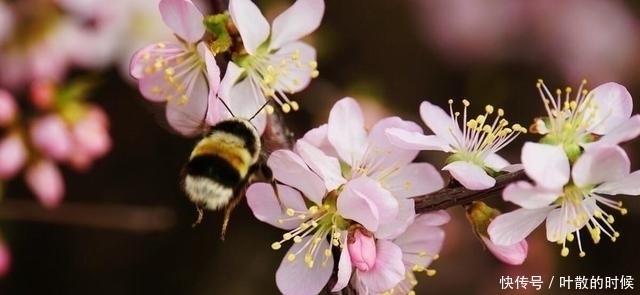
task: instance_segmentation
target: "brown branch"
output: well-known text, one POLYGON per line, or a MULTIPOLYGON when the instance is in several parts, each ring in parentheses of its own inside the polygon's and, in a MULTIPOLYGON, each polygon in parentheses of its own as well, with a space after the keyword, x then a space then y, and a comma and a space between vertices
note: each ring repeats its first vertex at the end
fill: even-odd
POLYGON ((108 204, 95 204, 64 202, 54 209, 48 209, 33 200, 3 199, 0 208, 0 219, 42 222, 66 225, 84 226, 112 230, 122 230, 141 233, 163 231, 175 226, 175 215, 173 211, 165 207, 158 207, 108 204))
POLYGON ((435 192, 419 197, 414 198, 415 202, 415 207, 416 213, 424 213, 437 210, 449 208, 458 205, 463 205, 492 196, 499 192, 508 184, 520 180, 528 180, 528 178, 522 169, 515 172, 509 173, 496 177, 496 184, 492 187, 488 189, 475 191, 467 189, 456 183, 435 192))

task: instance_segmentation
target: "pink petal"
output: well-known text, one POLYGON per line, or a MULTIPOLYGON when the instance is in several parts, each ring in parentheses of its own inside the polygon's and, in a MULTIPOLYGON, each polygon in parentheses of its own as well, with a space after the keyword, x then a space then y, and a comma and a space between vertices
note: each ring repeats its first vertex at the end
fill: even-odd
POLYGON ((640 171, 636 171, 623 178, 612 181, 607 182, 600 185, 594 188, 593 192, 611 195, 619 195, 617 194, 631 195, 635 196, 640 195, 640 186, 638 185, 640 182, 640 171))
POLYGON ((498 155, 494 153, 491 153, 484 157, 484 165, 487 167, 492 169, 496 171, 503 171, 504 168, 509 166, 510 164, 507 160, 498 155))
MULTIPOLYGON (((227 65, 225 74, 220 83, 219 88, 218 95, 226 101, 229 101, 231 97, 231 90, 235 85, 240 77, 245 73, 245 70, 240 67, 236 64, 230 60, 227 65)), ((222 112, 227 112, 226 109, 222 112)))
POLYGON ((440 210, 432 212, 419 214, 414 223, 421 226, 441 226, 449 222, 451 218, 447 211, 443 210, 440 210))
POLYGON ((347 244, 348 249, 352 264, 360 271, 367 271, 374 267, 376 260, 376 247, 375 238, 371 236, 364 235, 360 230, 356 229, 351 240, 347 244))
POLYGON ((444 187, 444 182, 440 174, 431 164, 425 163, 411 163, 398 169, 398 171, 388 176, 384 182, 385 187, 395 196, 399 198, 407 198, 422 195, 433 192, 444 187))
POLYGON ((291 186, 301 191, 305 197, 311 200, 317 204, 321 204, 326 191, 323 181, 314 173, 306 165, 302 158, 293 152, 288 150, 277 150, 270 155, 267 164, 272 170, 275 178, 283 183, 291 186))
POLYGON ((360 107, 354 98, 346 97, 335 103, 331 110, 329 115, 327 136, 329 141, 336 150, 341 159, 349 165, 359 162, 363 157, 367 144, 367 135, 364 124, 364 118, 360 107))
POLYGON ((220 87, 221 80, 220 75, 220 70, 213 55, 210 51, 205 49, 203 53, 205 61, 208 85, 209 87, 207 109, 205 117, 205 122, 210 126, 214 125, 225 118, 222 114, 227 111, 218 97, 218 91, 220 87))
POLYGON ((390 192, 382 188, 379 183, 365 176, 361 176, 348 182, 344 187, 342 193, 339 195, 337 203, 338 212, 342 217, 353 220, 361 224, 369 231, 375 232, 379 226, 394 219, 398 213, 398 201, 392 196, 390 192))
POLYGON ((569 180, 570 173, 569 169, 569 161, 562 147, 530 142, 526 142, 523 147, 521 156, 525 171, 530 178, 538 184, 546 187, 552 190, 563 187, 569 180))
POLYGON ((177 132, 185 136, 192 136, 200 134, 203 126, 208 102, 208 90, 206 80, 204 76, 198 73, 192 73, 195 75, 190 83, 191 87, 187 101, 183 103, 179 97, 178 97, 166 103, 166 118, 169 125, 177 132))
POLYGON ((101 114, 97 114, 98 110, 89 111, 86 116, 72 126, 71 132, 75 143, 75 149, 80 149, 88 154, 90 158, 100 157, 110 150, 111 146, 111 139, 105 125, 102 122, 101 114))
POLYGON ((303 256, 305 252, 299 253, 302 247, 309 243, 313 236, 307 236, 299 243, 294 243, 293 245, 285 255, 276 273, 276 282, 279 289, 284 295, 312 295, 319 294, 328 281, 333 269, 333 258, 325 259, 324 252, 330 248, 329 243, 325 240, 319 241, 318 249, 314 252, 315 256, 313 257, 314 263, 313 267, 308 267, 303 256), (287 259, 290 254, 297 254, 295 259, 292 262, 287 259))
POLYGON ((327 134, 328 130, 328 124, 324 124, 316 128, 310 130, 306 132, 302 139, 303 140, 318 148, 323 151, 326 155, 334 157, 339 157, 336 151, 328 140, 327 134))
POLYGON ((398 213, 394 219, 390 221, 385 223, 381 223, 376 232, 375 233, 376 238, 381 239, 392 239, 403 233, 413 222, 416 216, 415 209, 415 204, 413 199, 397 199, 398 203, 398 213))
MULTIPOLYGON (((340 254, 338 267, 337 274, 337 280, 331 291, 334 292, 341 290, 347 286, 351 278, 352 270, 351 258, 349 256, 349 252, 347 248, 343 247, 340 254)), ((347 231, 341 232, 345 237, 342 242, 343 244, 346 243, 346 239, 347 231)))
POLYGON ((30 134, 33 145, 41 152, 50 157, 56 160, 66 160, 70 155, 73 149, 73 145, 72 136, 64 120, 58 115, 52 114, 36 119, 30 127, 30 134))
POLYGON ((270 33, 270 28, 269 24, 256 5, 251 0, 231 0, 229 3, 229 13, 242 38, 243 43, 246 50, 250 55, 254 55, 261 44, 266 41, 270 33))
POLYGON ((579 187, 583 187, 600 184, 612 180, 621 179, 630 173, 630 161, 623 149, 616 145, 597 145, 592 148, 586 150, 576 161, 572 169, 572 181, 579 187))
MULTIPOLYGON (((233 116, 247 119, 251 119, 251 123, 255 126, 259 134, 263 133, 267 123, 266 113, 258 113, 267 101, 261 91, 256 92, 253 84, 250 79, 246 78, 233 85, 228 93, 228 97, 222 96, 227 105, 233 113, 233 116)), ((228 112, 225 107, 224 112, 228 112)))
POLYGON ((5 126, 13 121, 17 112, 17 106, 14 97, 10 93, 5 90, 0 89, 0 126, 5 126))
POLYGON ((300 155, 311 169, 313 171, 320 176, 323 180, 328 191, 331 191, 337 188, 348 181, 342 176, 340 164, 336 158, 325 155, 322 151, 303 140, 298 140, 294 147, 294 151, 300 155))
POLYGON ((562 195, 562 189, 554 190, 549 190, 540 186, 533 186, 529 183, 525 181, 518 181, 518 182, 510 184, 503 190, 503 200, 512 202, 526 209, 535 209, 545 207, 553 202, 562 195))
MULTIPOLYGON (((636 114, 616 127, 605 134, 595 143, 617 144, 636 138, 640 133, 640 115, 636 114)), ((586 144, 585 147, 586 149, 591 144, 586 144)))
POLYGON ((568 233, 571 233, 583 227, 595 211, 603 211, 601 210, 595 210, 598 208, 594 198, 586 198, 579 205, 583 207, 586 210, 578 212, 574 209, 573 205, 560 207, 549 212, 546 221, 546 235, 548 241, 555 242, 564 239, 568 233))
POLYGON ((425 135, 420 132, 413 132, 397 128, 388 128, 386 133, 390 142, 400 148, 422 150, 437 150, 447 152, 452 152, 453 150, 447 141, 441 137, 434 135, 425 135))
POLYGON ((365 155, 365 158, 362 160, 363 164, 375 164, 385 168, 379 169, 379 173, 388 174, 385 170, 389 167, 401 167, 413 161, 419 152, 414 149, 403 149, 391 143, 385 131, 389 128, 398 128, 413 132, 422 132, 422 128, 414 122, 402 120, 398 117, 387 117, 375 123, 369 132, 368 139, 368 151, 365 155))
POLYGON ((374 268, 368 271, 357 271, 358 277, 363 285, 373 293, 381 293, 392 288, 400 282, 405 277, 405 268, 402 259, 402 252, 400 248, 392 242, 385 240, 378 240, 376 245, 377 251, 377 259, 374 268))
POLYGON ((430 226, 421 221, 422 216, 419 216, 410 227, 409 226, 405 232, 392 241, 403 250, 403 262, 407 265, 418 265, 426 268, 432 262, 435 255, 439 254, 442 249, 445 237, 445 233, 442 228, 435 226, 430 226))
POLYGON ((189 0, 161 0, 159 4, 160 13, 165 24, 176 34, 189 43, 196 43, 203 35, 205 31, 203 23, 204 18, 202 14, 194 4, 189 0))
MULTIPOLYGON (((597 125, 590 126, 589 131, 600 135, 608 133, 630 117, 633 109, 633 103, 631 95, 623 85, 612 82, 602 84, 591 90, 590 95, 592 95, 590 102, 597 106, 593 115, 593 121, 597 125)), ((592 116, 591 112, 587 111, 586 118, 592 116)))
POLYGON ((280 14, 273 22, 270 48, 279 48, 285 44, 299 39, 309 34, 318 28, 322 19, 325 7, 324 0, 298 0, 292 4, 289 8, 280 14))
POLYGON ((456 138, 462 138, 462 134, 459 127, 443 109, 427 101, 423 101, 420 106, 420 114, 422 119, 429 128, 429 129, 433 131, 435 135, 439 137, 450 145, 456 145, 456 138))
POLYGON ((309 62, 315 62, 316 58, 316 52, 315 48, 303 42, 296 41, 285 44, 284 46, 270 56, 270 64, 276 68, 281 68, 282 71, 288 74, 278 76, 278 80, 274 86, 274 90, 280 90, 289 93, 296 93, 307 87, 312 78, 312 72, 316 70, 316 65, 310 65, 309 62), (298 55, 297 62, 287 62, 282 68, 282 61, 290 60, 292 55, 298 55))
POLYGON ((528 244, 526 240, 521 241, 512 245, 506 246, 498 245, 494 244, 491 240, 483 236, 480 237, 484 243, 489 251, 498 259, 503 262, 507 264, 514 265, 521 265, 527 257, 528 251, 528 244))
POLYGON ((50 208, 56 207, 62 200, 64 193, 64 184, 62 175, 55 164, 49 161, 42 160, 28 167, 25 174, 25 179, 27 184, 32 191, 43 206, 50 208))
POLYGON ((0 180, 6 180, 11 178, 17 174, 24 165, 27 159, 27 151, 22 139, 18 133, 13 133, 0 140, 0 180))
POLYGON ((489 188, 494 186, 495 183, 495 179, 487 174, 487 172, 482 168, 470 162, 462 161, 455 161, 442 168, 442 169, 450 172, 452 176, 466 188, 472 190, 480 190, 489 188))
POLYGON ((544 221, 550 211, 553 210, 553 207, 544 207, 537 209, 518 209, 514 211, 500 215, 492 221, 487 230, 492 242, 497 245, 506 246, 512 245, 518 243, 523 240, 537 227, 544 221))
POLYGON ((247 190, 246 195, 248 204, 254 215, 257 219, 282 229, 289 230, 298 227, 303 220, 286 216, 286 210, 291 209, 302 212, 306 212, 307 210, 304 200, 298 191, 288 186, 281 185, 277 185, 280 204, 271 184, 265 183, 253 183, 247 190))

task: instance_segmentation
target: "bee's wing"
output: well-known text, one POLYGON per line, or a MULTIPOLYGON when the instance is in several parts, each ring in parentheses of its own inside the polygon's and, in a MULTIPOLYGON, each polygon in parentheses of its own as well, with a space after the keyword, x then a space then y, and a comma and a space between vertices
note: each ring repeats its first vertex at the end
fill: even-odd
POLYGON ((265 154, 269 154, 273 151, 280 149, 289 149, 293 148, 294 138, 293 132, 289 130, 284 121, 283 115, 279 108, 275 108, 273 114, 266 116, 266 125, 264 133, 262 134, 263 152, 265 154))

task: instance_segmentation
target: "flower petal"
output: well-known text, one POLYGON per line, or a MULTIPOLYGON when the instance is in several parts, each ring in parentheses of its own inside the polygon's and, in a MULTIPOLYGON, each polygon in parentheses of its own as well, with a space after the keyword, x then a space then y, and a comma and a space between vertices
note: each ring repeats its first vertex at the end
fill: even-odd
POLYGON ((325 259, 324 254, 326 250, 330 250, 330 244, 325 240, 318 241, 317 250, 314 252, 315 256, 311 258, 315 261, 313 267, 308 267, 303 256, 298 254, 301 250, 303 246, 307 246, 314 237, 312 236, 307 236, 299 243, 294 243, 285 256, 280 265, 276 273, 276 282, 279 289, 284 295, 312 295, 319 294, 328 281, 333 269, 333 259, 325 259), (296 257, 292 262, 287 258, 291 255, 296 255, 296 257))
POLYGON ((575 162, 572 169, 572 180, 578 187, 582 187, 599 184, 613 180, 624 178, 630 171, 630 161, 623 149, 616 145, 595 145, 593 148, 587 149, 575 162))
POLYGON ((592 95, 590 102, 597 106, 593 112, 593 114, 587 110, 584 118, 591 118, 596 123, 588 128, 590 132, 602 135, 614 130, 619 125, 628 119, 631 115, 633 108, 633 103, 631 95, 625 87, 619 84, 612 82, 602 84, 591 90, 590 95, 592 95))
POLYGON ((294 147, 294 151, 300 155, 311 169, 313 171, 323 180, 328 191, 331 191, 335 189, 339 186, 347 182, 347 181, 343 176, 342 178, 340 163, 336 158, 325 155, 322 151, 303 140, 298 140, 294 147))
POLYGON ((17 133, 11 133, 3 138, 0 139, 0 179, 5 180, 9 179, 16 175, 24 165, 27 159, 28 153, 21 136, 17 133))
POLYGON ((491 241, 498 245, 506 246, 515 244, 523 240, 537 227, 544 221, 550 211, 553 210, 553 207, 545 207, 537 209, 518 209, 514 211, 500 215, 492 221, 488 228, 488 233, 491 239, 491 241))
POLYGON ((526 209, 535 209, 545 207, 553 202, 562 194, 562 190, 560 189, 556 191, 545 189, 544 187, 536 186, 532 186, 529 182, 523 181, 519 181, 509 185, 503 190, 503 200, 512 202, 526 209))
POLYGON ((405 268, 402 259, 402 252, 400 248, 392 242, 385 240, 378 240, 376 244, 377 252, 377 258, 374 267, 368 271, 357 271, 358 277, 362 285, 366 287, 373 294, 381 293, 392 288, 400 282, 404 278, 405 272, 405 268))
POLYGON ((46 160, 41 160, 27 167, 25 174, 25 181, 42 205, 48 208, 56 208, 60 203, 64 195, 65 187, 63 177, 59 169, 52 161, 46 160))
POLYGON ((325 7, 324 0, 298 0, 287 9, 274 19, 272 26, 272 33, 271 37, 270 48, 279 48, 285 44, 299 39, 309 34, 318 28, 322 19, 325 7))
POLYGON ((446 112, 441 108, 427 101, 423 101, 420 106, 420 114, 422 119, 425 123, 434 133, 436 135, 451 145, 456 145, 456 138, 462 138, 462 134, 460 128, 446 112))
POLYGON ((437 213, 428 213, 417 216, 413 223, 407 228, 405 232, 393 240, 396 245, 400 246, 403 252, 403 260, 406 265, 419 265, 426 268, 432 262, 434 257, 442 250, 445 234, 444 230, 438 226, 443 224, 434 225, 434 220, 439 220, 446 216, 447 221, 450 217, 444 210, 437 213))
POLYGON ((273 152, 268 159, 267 164, 272 169, 274 177, 278 180, 297 189, 303 193, 303 195, 317 204, 321 204, 321 203, 326 191, 323 181, 314 173, 310 170, 301 157, 291 151, 282 149, 273 152))
MULTIPOLYGON (((352 272, 352 268, 351 259, 347 247, 343 247, 340 254, 337 273, 337 278, 336 282, 331 291, 334 292, 341 290, 347 286, 351 277, 352 272)), ((345 238, 343 239, 342 244, 346 244, 347 232, 345 231, 341 233, 345 238)))
POLYGON ((392 196, 390 192, 382 188, 379 183, 365 176, 361 176, 346 183, 343 190, 339 196, 337 202, 337 208, 338 212, 342 217, 353 220, 361 224, 369 231, 375 232, 381 224, 391 221, 398 215, 399 205, 397 200, 392 196))
POLYGON ((328 124, 324 124, 320 126, 310 130, 306 132, 302 139, 303 140, 318 148, 323 151, 326 155, 337 158, 339 157, 335 149, 328 140, 327 134, 328 130, 328 124))
MULTIPOLYGON (((640 133, 640 114, 636 114, 602 136, 599 140, 592 144, 599 143, 613 144, 617 144, 636 138, 640 133)), ((590 144, 583 144, 584 148, 588 148, 590 144)))
POLYGON ((594 188, 593 192, 611 195, 625 194, 626 195, 633 195, 635 196, 640 195, 640 186, 637 184, 640 183, 640 171, 636 171, 623 178, 612 181, 607 182, 600 185, 594 188))
POLYGON ((277 185, 279 201, 271 184, 265 183, 254 183, 247 189, 246 194, 247 202, 254 215, 257 219, 282 229, 289 230, 298 227, 303 220, 295 218, 291 218, 286 215, 286 209, 291 209, 302 212, 306 212, 307 208, 300 192, 288 186, 281 185, 277 185))
POLYGON ((367 145, 367 135, 364 124, 364 119, 361 108, 354 98, 345 97, 334 104, 330 112, 328 122, 327 138, 333 146, 341 159, 350 165, 357 163, 362 159, 367 145))
POLYGON ((277 81, 273 88, 282 91, 290 93, 295 93, 300 91, 308 86, 312 78, 312 73, 316 70, 317 64, 315 63, 316 57, 316 52, 315 48, 303 42, 296 41, 286 44, 276 52, 269 56, 269 62, 273 67, 286 74, 282 74, 278 76, 277 81), (290 60, 293 55, 297 56, 294 62, 288 62, 284 63, 281 62, 290 60))
POLYGON ((444 182, 439 172, 430 163, 411 163, 398 169, 398 171, 388 176, 385 180, 381 180, 382 184, 386 188, 397 198, 406 198, 413 197, 430 193, 442 188, 444 186, 444 182))
POLYGON ((161 0, 159 4, 160 13, 165 24, 176 34, 189 43, 196 43, 204 35, 205 29, 202 21, 204 19, 203 15, 193 3, 189 0, 161 0))
POLYGON ((413 222, 416 216, 415 209, 415 204, 413 199, 397 199, 398 203, 398 213, 394 219, 390 221, 385 223, 381 223, 378 229, 375 233, 376 238, 381 239, 392 239, 403 233, 413 222))
POLYGON ((495 182, 494 178, 488 175, 484 169, 470 162, 462 161, 455 161, 442 168, 442 169, 450 172, 452 176, 466 188, 472 190, 480 190, 489 188, 494 186, 495 182))
POLYGON ((187 100, 182 100, 179 95, 172 100, 167 102, 166 107, 166 119, 170 126, 176 131, 185 136, 192 136, 200 133, 204 122, 208 102, 209 90, 205 76, 200 72, 192 72, 189 80, 185 83, 190 91, 185 94, 187 100))
POLYGON ((270 33, 270 28, 269 24, 257 6, 251 0, 231 0, 229 3, 229 12, 232 19, 242 38, 243 43, 246 50, 250 55, 254 55, 261 44, 266 41, 270 33))
POLYGON ((517 243, 507 246, 494 244, 492 241, 484 236, 480 236, 483 242, 487 248, 496 258, 505 263, 511 265, 521 265, 527 257, 528 251, 528 244, 526 240, 523 240, 517 243))
MULTIPOLYGON (((385 131, 390 128, 398 128, 412 132, 422 132, 422 128, 414 122, 402 120, 398 117, 388 117, 382 119, 373 125, 368 135, 368 150, 365 154, 361 162, 365 165, 375 165, 379 167, 401 167, 413 161, 417 155, 419 151, 412 149, 407 149, 401 148, 391 143, 387 136, 385 131)), ((387 174, 389 173, 383 169, 382 171, 374 169, 372 176, 375 178, 376 172, 387 174)))
POLYGON ((422 150, 437 150, 445 152, 452 152, 453 150, 447 141, 442 138, 435 135, 425 135, 419 132, 413 132, 397 128, 390 128, 386 130, 389 141, 400 148, 422 150))
MULTIPOLYGON (((207 125, 212 126, 214 125, 224 118, 222 114, 227 111, 222 104, 218 96, 218 92, 221 80, 220 77, 220 69, 217 64, 215 58, 211 52, 205 48, 205 50, 201 50, 201 54, 204 56, 206 69, 206 75, 209 88, 207 108, 205 119, 207 125)), ((201 48, 200 43, 197 48, 201 48)), ((206 47, 203 43, 202 47, 206 47)))
POLYGON ((495 153, 489 153, 484 159, 484 165, 487 167, 492 169, 496 171, 503 171, 504 168, 509 166, 510 164, 507 160, 495 153))
POLYGON ((562 147, 536 143, 528 142, 523 145, 521 157, 526 174, 539 185, 544 186, 550 189, 562 188, 569 180, 570 172, 569 161, 562 147))

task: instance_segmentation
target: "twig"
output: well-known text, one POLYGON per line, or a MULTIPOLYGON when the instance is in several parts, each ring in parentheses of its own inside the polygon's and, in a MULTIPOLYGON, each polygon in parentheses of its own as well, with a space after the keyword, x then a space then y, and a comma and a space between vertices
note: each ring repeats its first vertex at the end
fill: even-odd
POLYGON ((7 199, 5 198, 0 206, 0 219, 42 222, 66 225, 84 226, 112 230, 122 230, 141 233, 150 232, 164 231, 174 226, 176 217, 173 211, 165 207, 160 207, 105 204, 95 204, 64 202, 54 209, 48 209, 34 201, 30 200, 7 199))

